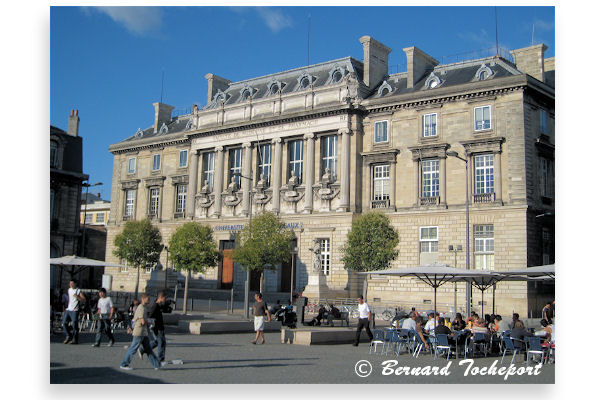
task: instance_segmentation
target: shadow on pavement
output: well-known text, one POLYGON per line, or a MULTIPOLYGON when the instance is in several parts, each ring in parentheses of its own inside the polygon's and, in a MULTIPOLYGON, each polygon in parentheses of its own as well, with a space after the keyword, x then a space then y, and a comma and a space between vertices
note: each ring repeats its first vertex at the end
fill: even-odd
MULTIPOLYGON (((80 367, 76 368, 69 368, 50 370, 50 384, 117 384, 128 383, 132 384, 161 383, 166 383, 158 379, 149 378, 133 375, 122 371, 118 369, 103 367, 80 367)), ((152 373, 157 372, 150 368, 147 370, 152 373)))
MULTIPOLYGON (((238 364, 234 365, 222 366, 215 366, 213 365, 204 367, 190 368, 165 368, 160 371, 173 371, 192 370, 215 369, 245 368, 251 368, 274 367, 287 367, 294 366, 292 367, 307 365, 315 365, 311 363, 295 363, 291 364, 281 363, 256 363, 254 364, 244 364, 240 365, 238 364)), ((184 363, 190 363, 188 362, 184 360, 184 363)))
POLYGON ((174 343, 167 341, 167 347, 238 347, 242 346, 238 344, 226 343, 178 343, 176 342, 174 343))
POLYGON ((309 358, 280 358, 258 359, 242 359, 220 360, 184 360, 184 364, 203 363, 213 363, 236 362, 245 362, 268 361, 284 361, 307 360, 317 360, 317 357, 313 357, 309 358))

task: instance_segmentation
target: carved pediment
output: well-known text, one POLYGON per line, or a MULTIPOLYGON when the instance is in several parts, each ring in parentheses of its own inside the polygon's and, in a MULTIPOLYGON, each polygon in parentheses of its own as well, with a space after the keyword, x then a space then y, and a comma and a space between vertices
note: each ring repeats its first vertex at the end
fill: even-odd
POLYGON ((496 153, 500 153, 502 144, 506 139, 503 137, 495 137, 493 138, 485 138, 468 141, 463 141, 459 142, 465 149, 466 154, 475 153, 489 152, 496 153))
POLYGON ((446 158, 446 150, 451 146, 447 143, 442 143, 440 144, 426 145, 413 147, 409 147, 409 149, 412 153, 412 160, 415 161, 428 158, 446 158))
POLYGON ((152 178, 145 179, 145 183, 146 187, 157 186, 163 186, 163 183, 166 178, 163 175, 162 177, 152 178))
POLYGON ((137 179, 135 180, 123 181, 121 182, 122 188, 123 190, 127 190, 131 189, 136 190, 140 181, 141 180, 137 179))
POLYGON ((176 176, 172 176, 171 179, 173 185, 186 184, 190 183, 189 182, 189 176, 187 175, 178 175, 176 176))

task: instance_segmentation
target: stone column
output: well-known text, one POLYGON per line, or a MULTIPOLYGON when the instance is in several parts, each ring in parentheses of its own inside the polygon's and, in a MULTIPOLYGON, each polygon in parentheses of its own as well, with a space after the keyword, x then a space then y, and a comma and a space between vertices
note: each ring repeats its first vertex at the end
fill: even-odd
POLYGON ((305 174, 305 204, 303 213, 311 213, 313 209, 313 195, 314 173, 315 164, 314 160, 315 156, 315 136, 312 132, 304 135, 304 139, 306 140, 306 152, 304 155, 304 163, 306 167, 305 174))
POLYGON ((390 206, 389 206, 392 211, 396 211, 396 206, 395 208, 396 200, 396 169, 397 163, 395 159, 394 160, 390 162, 390 189, 389 198, 390 206))
POLYGON ((214 189, 215 200, 214 203, 214 214, 217 218, 221 215, 222 199, 223 186, 224 172, 224 160, 223 147, 219 146, 215 148, 216 155, 215 156, 214 189))
POLYGON ((197 190, 198 175, 199 159, 199 155, 197 150, 191 150, 191 163, 189 172, 188 183, 188 189, 186 207, 186 219, 193 219, 195 215, 195 197, 197 190))
POLYGON ((446 157, 441 157, 439 160, 439 187, 440 205, 445 205, 446 203, 446 157))
POLYGON ((247 178, 251 178, 251 171, 252 149, 252 144, 248 142, 243 144, 242 174, 245 178, 241 178, 242 184, 243 195, 242 204, 242 215, 247 216, 249 212, 249 208, 251 185, 252 182, 247 178))
POLYGON ((274 146, 274 150, 272 166, 272 184, 271 184, 273 193, 272 196, 273 207, 272 208, 273 212, 277 214, 280 212, 280 190, 281 186, 282 166, 281 160, 282 152, 282 142, 281 138, 276 138, 271 141, 274 146))
POLYGON ((340 169, 340 182, 341 190, 340 205, 336 211, 341 212, 349 211, 350 195, 350 130, 347 128, 342 128, 337 131, 342 137, 342 145, 340 169))
POLYGON ((502 204, 502 185, 501 162, 501 152, 494 152, 494 184, 495 198, 495 202, 502 204))
POLYGON ((414 171, 415 193, 415 207, 419 207, 420 205, 420 199, 419 201, 420 195, 420 159, 413 159, 414 163, 414 171))

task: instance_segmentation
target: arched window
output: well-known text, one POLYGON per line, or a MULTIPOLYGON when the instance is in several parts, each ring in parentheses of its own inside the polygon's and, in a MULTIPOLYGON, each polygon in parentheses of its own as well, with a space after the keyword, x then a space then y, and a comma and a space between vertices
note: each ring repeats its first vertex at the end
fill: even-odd
POLYGON ((269 92, 273 95, 278 93, 280 89, 279 85, 277 83, 273 83, 270 87, 269 92))
POLYGON ((343 77, 343 76, 340 70, 338 69, 333 73, 332 78, 332 82, 336 83, 341 81, 343 77))
POLYGON ((250 99, 251 95, 251 94, 249 90, 244 90, 241 97, 242 99, 242 101, 246 101, 250 99))
POLYGON ((309 78, 305 76, 305 77, 302 78, 300 82, 300 88, 304 89, 308 88, 308 87, 310 84, 309 78))

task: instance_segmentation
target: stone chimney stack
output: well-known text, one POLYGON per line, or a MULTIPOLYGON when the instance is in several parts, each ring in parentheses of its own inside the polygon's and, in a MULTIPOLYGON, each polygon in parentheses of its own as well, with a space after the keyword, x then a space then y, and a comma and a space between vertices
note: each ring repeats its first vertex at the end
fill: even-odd
POLYGON ((213 74, 211 73, 204 75, 208 82, 207 104, 211 102, 214 96, 218 91, 219 89, 224 92, 228 88, 231 81, 213 74))
POLYGON ((416 47, 403 48, 403 50, 406 54, 407 60, 407 88, 413 88, 416 83, 426 75, 430 73, 440 62, 416 47))
POLYGON ((67 133, 72 136, 73 136, 77 137, 78 135, 79 122, 80 120, 78 116, 78 110, 71 110, 71 112, 69 116, 67 133))
POLYGON ((510 52, 514 59, 516 65, 519 70, 535 78, 544 83, 544 53, 547 49, 547 46, 543 44, 538 44, 532 46, 510 51, 510 52))
POLYGON ((155 110, 154 129, 154 133, 157 133, 160 129, 163 123, 167 124, 171 121, 172 117, 171 118, 171 113, 174 108, 173 106, 168 105, 158 102, 153 104, 155 110))
POLYGON ((388 74, 388 55, 392 50, 369 36, 364 36, 359 39, 363 46, 364 55, 363 60, 364 71, 363 74, 363 81, 369 89, 373 89, 383 81, 388 74))

